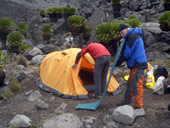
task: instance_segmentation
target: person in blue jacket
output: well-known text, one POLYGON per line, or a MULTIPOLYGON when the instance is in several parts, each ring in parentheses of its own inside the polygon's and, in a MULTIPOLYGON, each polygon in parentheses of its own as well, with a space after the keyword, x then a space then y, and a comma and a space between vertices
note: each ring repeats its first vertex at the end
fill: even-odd
POLYGON ((144 69, 147 69, 147 59, 145 53, 144 45, 142 37, 141 38, 142 31, 141 29, 137 27, 135 28, 130 28, 126 25, 124 24, 120 24, 119 30, 121 37, 122 37, 126 40, 125 41, 121 55, 116 65, 116 66, 120 66, 125 60, 127 64, 127 65, 130 70, 130 72, 128 80, 125 94, 124 99, 121 103, 118 104, 118 106, 122 105, 129 104, 131 103, 133 96, 135 99, 135 108, 143 108, 143 85, 144 73, 144 69))

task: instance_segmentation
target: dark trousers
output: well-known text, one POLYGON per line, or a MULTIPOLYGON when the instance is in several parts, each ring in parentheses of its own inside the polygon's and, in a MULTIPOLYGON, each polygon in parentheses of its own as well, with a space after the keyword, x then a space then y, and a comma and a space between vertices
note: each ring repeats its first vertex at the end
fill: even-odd
POLYGON ((95 60, 94 76, 95 90, 95 96, 101 96, 101 93, 104 92, 106 85, 107 80, 107 76, 108 70, 110 66, 110 62, 111 56, 103 56, 101 57, 100 57, 96 59, 95 60))
POLYGON ((133 68, 131 68, 130 71, 129 79, 128 79, 125 95, 125 101, 128 103, 130 103, 133 98, 134 96, 135 98, 135 107, 138 108, 142 108, 143 106, 143 82, 144 76, 143 78, 144 73, 143 69, 133 68))

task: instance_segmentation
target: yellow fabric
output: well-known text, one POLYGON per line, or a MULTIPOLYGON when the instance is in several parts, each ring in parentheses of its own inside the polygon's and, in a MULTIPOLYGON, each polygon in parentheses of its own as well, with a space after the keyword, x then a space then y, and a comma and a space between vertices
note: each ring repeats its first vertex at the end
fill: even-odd
POLYGON ((155 79, 152 73, 148 75, 147 79, 146 84, 145 84, 147 88, 154 89, 156 82, 155 84, 155 79))
POLYGON ((125 75, 124 78, 126 81, 129 79, 129 75, 125 75))
MULTIPOLYGON (((85 69, 85 70, 93 72, 94 66, 94 61, 93 59, 88 53, 80 59, 78 66, 79 67, 75 70, 72 69, 73 64, 74 65, 77 53, 81 51, 81 49, 77 48, 71 48, 63 51, 59 51, 53 52, 47 55, 46 56, 43 60, 40 66, 40 77, 43 83, 51 88, 52 88, 58 91, 63 94, 75 96, 80 95, 87 95, 88 93, 84 87, 78 74, 80 69, 85 69)), ((119 85, 118 83, 112 75, 112 77, 108 88, 108 92, 111 92, 116 90, 116 89, 119 85)), ((109 78, 109 74, 108 72, 108 76, 109 78)))
POLYGON ((154 69, 149 63, 147 63, 148 67, 148 68, 143 71, 145 72, 150 71, 154 69))

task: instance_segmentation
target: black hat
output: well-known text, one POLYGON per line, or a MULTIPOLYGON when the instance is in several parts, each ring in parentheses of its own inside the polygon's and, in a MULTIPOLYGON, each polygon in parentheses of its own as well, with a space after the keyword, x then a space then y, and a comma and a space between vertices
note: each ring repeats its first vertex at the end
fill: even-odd
POLYGON ((125 29, 129 27, 128 26, 124 24, 120 24, 119 28, 119 32, 120 32, 125 29))

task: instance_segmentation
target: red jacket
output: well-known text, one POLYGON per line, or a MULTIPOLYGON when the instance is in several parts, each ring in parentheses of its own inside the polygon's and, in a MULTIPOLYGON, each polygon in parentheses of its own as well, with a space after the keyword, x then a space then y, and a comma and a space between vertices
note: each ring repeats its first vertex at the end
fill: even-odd
POLYGON ((86 54, 87 53, 89 53, 93 59, 94 59, 98 58, 102 56, 109 55, 110 57, 110 54, 108 50, 101 44, 97 43, 92 43, 90 44, 86 47, 83 49, 82 50, 80 53, 78 53, 76 60, 75 64, 76 63, 77 64, 80 58, 86 54))

